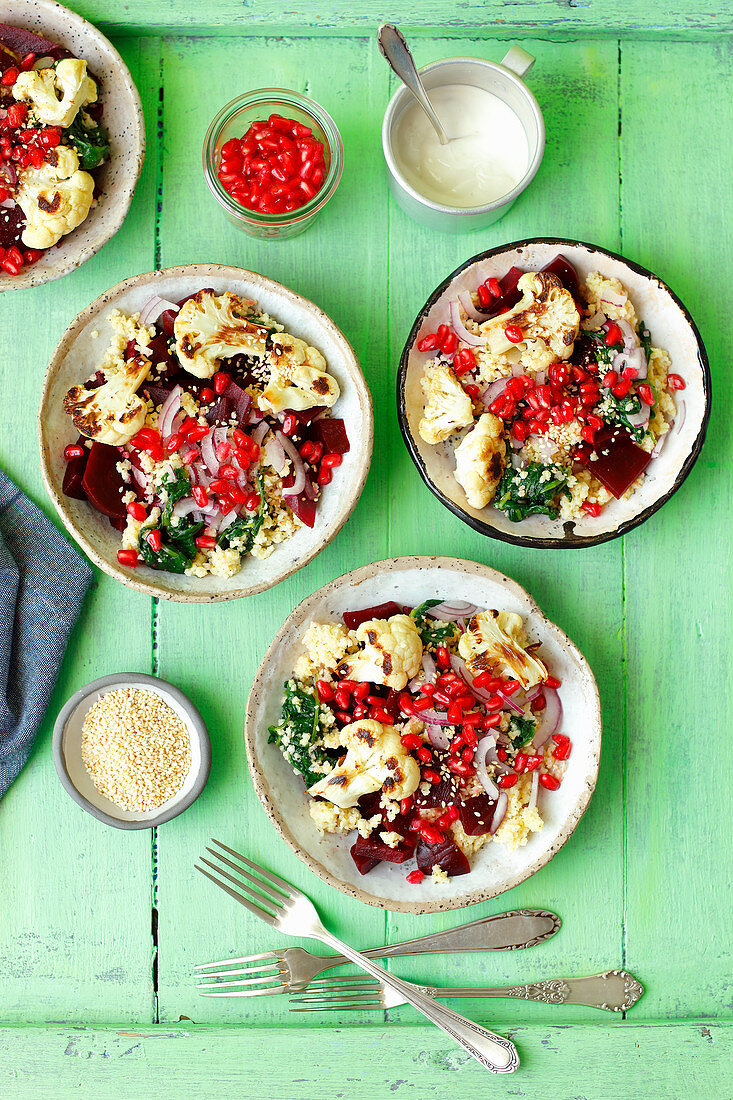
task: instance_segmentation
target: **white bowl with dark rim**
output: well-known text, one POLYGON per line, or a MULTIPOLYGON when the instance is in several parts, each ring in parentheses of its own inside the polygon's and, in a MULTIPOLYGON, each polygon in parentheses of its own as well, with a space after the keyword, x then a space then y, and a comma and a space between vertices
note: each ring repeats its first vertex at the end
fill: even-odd
POLYGON ((128 69, 117 50, 97 28, 79 15, 53 0, 7 0, 0 4, 0 22, 23 28, 45 37, 69 50, 76 57, 87 62, 89 72, 98 79, 100 99, 104 106, 102 121, 110 136, 110 157, 97 175, 99 182, 96 201, 84 222, 50 249, 45 251, 35 264, 13 277, 0 270, 0 291, 27 288, 48 282, 68 274, 94 255, 114 236, 124 222, 141 172, 145 154, 145 123, 139 94, 128 69))
POLYGON ((107 574, 145 595, 183 602, 211 602, 239 598, 267 590, 310 562, 336 535, 352 513, 366 481, 372 453, 373 425, 371 398, 354 351, 344 335, 319 307, 286 287, 255 272, 221 265, 192 264, 139 275, 123 281, 101 295, 71 323, 56 347, 44 379, 38 415, 41 470, 48 493, 66 529, 92 561, 107 574), (344 420, 351 447, 319 500, 314 528, 300 527, 290 539, 277 545, 271 555, 263 560, 245 555, 240 571, 232 577, 190 577, 152 569, 144 564, 132 569, 118 564, 117 553, 122 544, 120 534, 89 503, 65 496, 62 489, 65 466, 64 447, 78 436, 62 406, 67 389, 91 376, 106 350, 113 330, 105 318, 114 309, 136 314, 153 294, 175 301, 208 286, 219 293, 228 290, 255 300, 291 333, 319 349, 326 359, 327 369, 338 381, 342 393, 332 412, 344 420))
POLYGON ((514 581, 483 564, 451 558, 415 556, 377 562, 345 574, 306 598, 287 618, 273 640, 255 676, 246 707, 245 738, 248 766, 257 795, 277 832, 308 867, 325 882, 352 897, 386 910, 419 914, 461 908, 495 897, 524 881, 543 867, 571 836, 587 806, 596 783, 601 749, 601 713, 597 685, 586 659, 568 637, 546 617, 528 593, 514 581), (291 676, 296 658, 303 652, 302 637, 310 622, 340 622, 344 612, 392 601, 411 606, 434 597, 516 612, 523 616, 530 640, 542 643, 541 652, 553 675, 562 679, 563 731, 572 738, 573 748, 562 784, 556 792, 542 792, 540 807, 545 824, 539 833, 531 834, 526 845, 512 851, 500 843, 487 843, 472 859, 472 872, 440 884, 427 877, 417 887, 405 881, 412 863, 393 865, 382 863, 362 877, 349 854, 355 835, 319 834, 311 820, 303 780, 290 767, 275 744, 268 743, 268 730, 280 719, 284 682, 291 676))
POLYGON ((598 544, 625 534, 648 519, 680 488, 696 461, 702 447, 710 414, 711 380, 707 355, 698 329, 683 303, 656 275, 637 264, 598 246, 556 238, 536 238, 498 247, 476 255, 457 268, 432 292, 413 324, 401 356, 397 379, 398 420, 407 448, 425 484, 454 515, 482 534, 510 543, 537 548, 576 548, 598 544), (669 351, 673 371, 683 376, 687 389, 673 394, 680 411, 660 453, 648 466, 644 483, 628 500, 613 500, 603 508, 600 516, 567 521, 536 515, 515 523, 493 505, 478 510, 469 505, 455 476, 454 437, 433 447, 422 440, 417 429, 425 407, 420 381, 430 354, 417 352, 417 341, 443 323, 449 324, 448 303, 462 290, 472 291, 489 277, 501 278, 513 265, 526 270, 538 270, 561 252, 575 267, 581 280, 594 271, 619 279, 628 290, 638 317, 646 322, 654 346, 669 351))

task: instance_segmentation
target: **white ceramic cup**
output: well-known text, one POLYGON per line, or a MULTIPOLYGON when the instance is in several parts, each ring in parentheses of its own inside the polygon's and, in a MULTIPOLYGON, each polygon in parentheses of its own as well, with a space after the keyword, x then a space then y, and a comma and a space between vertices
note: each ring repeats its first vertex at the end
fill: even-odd
POLYGON ((426 91, 448 84, 464 84, 484 89, 506 103, 518 117, 526 133, 529 152, 528 166, 525 175, 507 194, 481 206, 462 208, 441 204, 425 197, 410 184, 400 170, 394 155, 392 141, 400 115, 415 101, 411 93, 403 84, 395 91, 385 113, 382 129, 382 143, 389 174, 389 187, 398 205, 411 217, 430 228, 450 232, 460 232, 484 228, 502 217, 535 176, 543 156, 545 141, 544 120, 537 101, 522 79, 534 64, 534 58, 519 46, 513 46, 499 64, 472 57, 449 58, 430 64, 419 71, 426 91))

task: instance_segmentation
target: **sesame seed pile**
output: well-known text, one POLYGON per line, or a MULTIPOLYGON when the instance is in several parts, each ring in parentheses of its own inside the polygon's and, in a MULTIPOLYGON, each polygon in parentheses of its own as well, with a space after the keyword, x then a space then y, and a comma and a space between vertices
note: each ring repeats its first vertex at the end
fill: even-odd
POLYGON ((186 726, 174 711, 156 693, 132 688, 123 688, 105 694, 98 699, 87 712, 82 728, 82 758, 97 791, 126 811, 147 812, 163 804, 181 788, 190 768, 191 760, 190 738, 186 726))

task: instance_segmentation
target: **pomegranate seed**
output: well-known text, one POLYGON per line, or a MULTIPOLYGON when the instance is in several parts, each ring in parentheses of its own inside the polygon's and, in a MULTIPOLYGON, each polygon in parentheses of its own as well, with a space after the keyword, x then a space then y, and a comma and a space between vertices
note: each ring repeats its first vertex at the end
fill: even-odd
POLYGON ((451 821, 447 811, 442 814, 435 820, 435 824, 438 829, 445 831, 450 827, 451 821))
POLYGON ((365 682, 356 685, 353 690, 354 697, 360 701, 362 701, 366 699, 369 693, 369 684, 365 682))
POLYGON ((202 486, 194 486, 192 489, 192 495, 195 501, 200 508, 205 507, 208 503, 208 491, 202 486))
POLYGON ((544 710, 546 706, 546 700, 544 694, 540 693, 533 699, 531 704, 531 708, 533 712, 540 712, 544 710))
POLYGON ((16 275, 20 272, 22 265, 14 262, 6 256, 0 262, 0 266, 7 274, 16 275))
POLYGON ((406 734, 401 737, 401 744, 409 751, 415 751, 422 747, 423 743, 421 738, 414 734, 406 734))
POLYGON ((518 325, 510 324, 505 327, 504 332, 506 339, 513 343, 518 343, 523 341, 523 334, 521 329, 518 325))
POLYGON ((448 722, 452 724, 457 724, 461 722, 463 713, 461 708, 458 704, 454 703, 448 707, 447 714, 448 722))
POLYGON ((496 751, 497 751, 497 756, 500 762, 504 762, 507 758, 507 752, 503 747, 499 746, 496 751))
POLYGON ((610 389, 613 395, 619 398, 627 396, 631 388, 631 381, 621 381, 610 389))
POLYGON ((584 511, 589 515, 595 518, 600 515, 602 508, 599 503, 586 501, 581 506, 583 511, 584 511))
POLYGON ((415 869, 406 876, 406 881, 412 884, 416 885, 421 883, 425 877, 423 872, 419 869, 415 869))
POLYGON ((584 425, 581 429, 581 436, 587 443, 593 444, 595 436, 595 429, 588 425, 584 425))
POLYGON ((138 502, 129 502, 126 507, 127 512, 137 521, 142 522, 147 518, 147 512, 144 506, 138 502))
MULTIPOLYGON (((465 719, 462 728, 462 737, 465 743, 474 747, 478 744, 478 736, 473 724, 468 724, 465 719)), ((466 716, 467 718, 472 716, 466 716)))
POLYGON ((154 529, 156 530, 151 530, 144 535, 145 539, 148 544, 156 553, 160 551, 162 542, 160 530, 154 529))
POLYGON ((501 714, 486 715, 481 721, 480 726, 482 731, 486 731, 497 726, 501 720, 501 714))
POLYGON ((337 705, 341 710, 345 711, 349 709, 351 705, 351 700, 348 692, 340 688, 334 693, 334 699, 337 705))
POLYGON ((190 465, 194 462, 197 457, 197 451, 194 449, 190 449, 181 454, 181 459, 184 465, 190 465))
POLYGON ((400 805, 400 814, 404 816, 408 814, 411 810, 413 805, 413 797, 406 797, 401 800, 400 805))
POLYGON ((298 427, 298 421, 295 415, 289 413, 283 419, 282 427, 283 435, 290 436, 294 435, 298 427))
POLYGON ((479 300, 479 304, 485 309, 491 305, 492 299, 492 295, 489 287, 485 284, 481 284, 477 289, 477 295, 479 300))
POLYGON ((545 789, 553 791, 558 789, 560 785, 560 781, 556 778, 548 773, 542 773, 539 777, 539 782, 545 789))
POLYGON ((436 846, 442 843, 445 838, 443 832, 429 822, 422 822, 418 831, 422 839, 431 846, 436 846))
POLYGON ((436 662, 439 668, 445 669, 450 667, 450 656, 447 649, 443 646, 438 646, 436 649, 436 662))
POLYGON ((214 399, 216 395, 214 390, 208 387, 206 387, 201 390, 199 395, 201 403, 205 405, 211 403, 214 399))
POLYGON ((332 474, 330 468, 325 468, 320 470, 317 476, 317 480, 318 484, 322 486, 329 484, 332 480, 332 474))
POLYGON ((683 378, 679 375, 675 373, 669 373, 667 377, 667 383, 669 388, 678 391, 686 389, 686 384, 683 378))
POLYGON ((475 749, 471 746, 466 746, 461 752, 461 759, 466 763, 471 763, 475 754, 475 749))
POLYGON ((529 755, 527 760, 526 771, 528 772, 534 770, 542 764, 543 760, 543 755, 529 755))
POLYGON ((260 495, 254 492, 249 495, 244 503, 245 509, 248 511, 254 511, 259 508, 261 501, 260 495))
POLYGON ((506 789, 514 786, 518 779, 518 775, 515 773, 507 773, 498 777, 497 783, 500 788, 506 789))
POLYGON ((462 760, 458 761, 451 761, 449 763, 449 769, 462 778, 469 778, 475 775, 475 768, 471 765, 462 760))
POLYGON ((450 332, 449 326, 443 323, 438 328, 436 334, 437 341, 438 345, 441 345, 450 332))
POLYGON ((425 746, 421 746, 416 753, 417 757, 420 762, 429 764, 434 760, 431 751, 425 746))
POLYGON ((502 680, 492 677, 490 672, 485 671, 478 674, 472 681, 473 688, 482 689, 486 689, 493 691, 501 686, 502 680))
POLYGON ((528 760, 528 755, 521 752, 516 755, 514 765, 518 773, 522 773, 526 768, 528 760))
POLYGON ((545 679, 544 683, 546 687, 556 689, 561 686, 562 681, 557 678, 553 676, 550 676, 545 679))
POLYGON ((445 354, 450 354, 456 350, 458 341, 455 333, 449 332, 440 345, 441 352, 445 354))
POLYGON ((433 696, 435 689, 435 684, 421 684, 419 690, 424 696, 429 698, 433 696))
POLYGON ((349 713, 338 710, 335 713, 335 717, 341 722, 345 724, 351 724, 353 716, 349 713))
POLYGON ((215 394, 220 396, 223 395, 232 379, 228 373, 219 371, 213 375, 213 383, 215 394))
POLYGON ((606 346, 610 347, 611 346, 623 343, 623 337, 620 327, 614 322, 610 322, 607 327, 604 341, 606 346))
POLYGON ((121 565, 133 568, 139 566, 139 557, 137 551, 130 549, 126 549, 117 551, 117 560, 121 565))
POLYGON ((654 404, 654 394, 650 385, 646 383, 642 383, 637 387, 637 391, 641 399, 647 406, 652 407, 654 404))
POLYGON ((433 785, 437 785, 441 780, 439 773, 432 769, 428 768, 423 770, 422 775, 425 780, 433 785))
POLYGON ((417 342, 418 351, 425 352, 434 350, 438 344, 437 335, 430 333, 417 342))
POLYGON ((30 52, 22 58, 19 66, 21 71, 24 72, 30 71, 33 67, 37 56, 35 52, 30 52))
POLYGON ((342 464, 343 458, 342 454, 336 453, 329 453, 324 455, 321 461, 321 468, 331 469, 339 466, 342 464))
MULTIPOLYGON (((28 114, 28 109, 26 105, 21 103, 14 103, 7 109, 7 116, 8 124, 13 128, 21 126, 28 114)), ((41 164, 44 159, 41 152, 41 164)))
POLYGON ((502 686, 502 690, 504 694, 511 695, 515 693, 520 687, 520 683, 516 680, 507 680, 502 686))
POLYGON ((204 438, 209 434, 210 429, 208 425, 204 424, 205 425, 197 425, 188 431, 188 440, 193 443, 198 442, 204 438))
POLYGON ((334 698, 334 691, 331 685, 326 680, 319 679, 317 682, 317 689, 319 697, 322 702, 331 702, 334 698))
POLYGON ((195 538, 195 543, 198 548, 204 550, 213 549, 218 545, 215 537, 207 535, 201 535, 195 538))
POLYGON ((568 738, 565 743, 558 743, 552 751, 552 755, 556 760, 561 761, 568 759, 572 748, 570 740, 568 738))
POLYGON ((8 87, 13 85, 17 79, 19 74, 19 69, 15 67, 11 67, 5 71, 0 79, 0 83, 5 86, 8 87))
POLYGON ((500 298, 502 293, 498 278, 492 277, 488 279, 486 284, 488 287, 490 294, 495 298, 500 298))
POLYGON ((65 446, 64 453, 64 458, 68 461, 75 458, 83 457, 85 450, 81 445, 74 444, 65 446))
POLYGON ((488 710, 494 711, 503 709, 504 703, 504 699, 498 694, 490 697, 485 705, 488 710))

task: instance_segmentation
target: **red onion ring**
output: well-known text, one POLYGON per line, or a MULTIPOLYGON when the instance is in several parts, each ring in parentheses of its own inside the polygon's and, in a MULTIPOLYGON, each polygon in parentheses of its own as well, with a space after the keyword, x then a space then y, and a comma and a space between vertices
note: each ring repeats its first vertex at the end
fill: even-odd
POLYGON ((298 496, 305 489, 306 477, 305 468, 301 457, 296 447, 290 439, 279 430, 276 430, 275 435, 278 442, 292 462, 293 466, 294 480, 293 485, 288 487, 287 496, 298 496))
POLYGON ((446 714, 441 714, 433 710, 430 709, 420 712, 420 719, 428 725, 447 726, 455 724, 449 721, 446 714))
POLYGON ((486 756, 489 749, 495 747, 496 741, 495 736, 487 735, 479 740, 473 762, 476 772, 476 776, 487 794, 493 801, 499 799, 499 790, 489 775, 486 760, 486 756))
POLYGON ((264 453, 268 462, 282 478, 285 474, 287 468, 285 451, 273 433, 268 440, 264 447, 264 453))
POLYGON ((153 295, 144 303, 139 315, 139 324, 147 326, 152 326, 158 319, 164 311, 171 310, 175 312, 179 311, 180 307, 174 303, 167 300, 157 295, 153 295))
POLYGON ((532 774, 531 790, 530 797, 527 808, 530 812, 536 807, 539 784, 539 770, 535 769, 532 774))
POLYGON ((495 400, 502 395, 509 381, 511 376, 506 376, 492 382, 484 392, 480 396, 481 402, 487 410, 495 400))
POLYGON ((546 741, 557 732, 562 716, 562 704, 556 689, 544 686, 543 690, 546 701, 546 705, 534 736, 533 743, 536 750, 542 748, 546 741))
POLYGON ((161 435, 164 439, 173 434, 173 421, 181 406, 182 390, 180 386, 176 385, 171 391, 161 407, 158 420, 158 429, 161 435))
POLYGON ((430 723, 426 723, 425 730, 430 741, 434 748, 442 750, 447 750, 450 743, 450 738, 448 734, 435 725, 430 723))
POLYGON ((489 831, 493 836, 501 824, 506 814, 508 806, 508 797, 505 791, 502 790, 499 795, 489 831))
POLYGON ((467 317, 474 321, 481 323, 487 319, 486 314, 480 313, 474 305, 469 291, 465 290, 458 293, 457 297, 467 317))
POLYGON ((261 445, 264 438, 269 430, 269 425, 263 420, 261 420, 251 434, 251 438, 254 443, 261 445))
POLYGON ((215 453, 213 437, 213 429, 211 429, 205 437, 200 441, 201 453, 204 462, 208 471, 214 478, 219 474, 220 463, 215 453))
POLYGON ((450 301, 449 308, 450 319, 454 331, 459 340, 470 347, 478 347, 485 346, 487 342, 487 337, 481 337, 476 335, 468 330, 463 323, 460 317, 459 304, 458 300, 450 301))
POLYGON ((422 666, 426 684, 427 683, 434 683, 437 675, 437 667, 435 661, 429 653, 424 652, 422 658, 422 666))
POLYGON ((449 601, 445 601, 435 606, 427 609, 426 614, 433 618, 445 621, 454 621, 460 618, 464 618, 476 614, 479 610, 476 604, 465 602, 450 603, 449 601))

